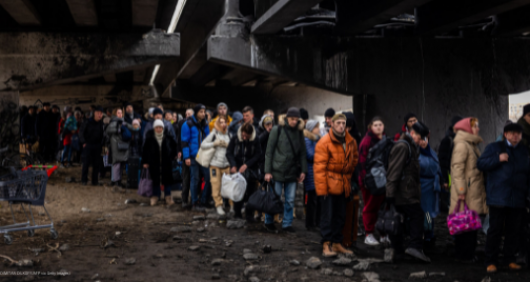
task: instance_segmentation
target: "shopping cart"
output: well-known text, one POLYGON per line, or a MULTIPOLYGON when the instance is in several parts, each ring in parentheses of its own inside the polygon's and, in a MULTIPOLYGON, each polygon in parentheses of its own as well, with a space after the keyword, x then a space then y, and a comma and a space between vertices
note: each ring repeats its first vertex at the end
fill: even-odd
POLYGON ((58 234, 54 227, 53 221, 44 205, 45 194, 48 177, 48 172, 43 170, 41 171, 28 168, 23 171, 16 171, 12 168, 11 173, 0 177, 0 201, 8 201, 12 215, 14 224, 5 226, 0 226, 0 234, 4 234, 4 243, 11 244, 14 238, 8 233, 19 231, 28 231, 28 236, 32 237, 36 229, 42 229, 49 228, 52 239, 58 239, 58 234), (31 206, 42 206, 46 214, 50 221, 50 224, 36 225, 31 206), (27 221, 22 223, 17 223, 13 209, 13 204, 20 204, 27 221), (24 204, 27 204, 28 209, 31 216, 31 222, 25 209, 24 204))

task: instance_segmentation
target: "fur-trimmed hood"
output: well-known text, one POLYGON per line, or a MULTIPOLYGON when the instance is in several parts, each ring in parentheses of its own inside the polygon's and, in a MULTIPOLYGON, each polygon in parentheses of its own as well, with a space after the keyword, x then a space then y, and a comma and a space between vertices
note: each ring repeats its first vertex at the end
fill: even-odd
POLYGON ((320 136, 309 131, 310 130, 305 129, 303 130, 304 136, 305 137, 313 141, 316 141, 320 139, 320 136))
MULTIPOLYGON (((303 120, 301 119, 300 118, 297 126, 298 130, 303 131, 305 128, 305 124, 303 120)), ((284 126, 286 123, 285 118, 282 114, 282 116, 279 116, 278 121, 279 126, 284 126)))
MULTIPOLYGON (((256 129, 253 125, 253 129, 254 129, 252 134, 249 140, 251 142, 253 142, 255 140, 256 136, 256 129)), ((241 131, 242 127, 243 126, 239 127, 238 131, 237 132, 238 140, 241 142, 243 142, 241 131)))

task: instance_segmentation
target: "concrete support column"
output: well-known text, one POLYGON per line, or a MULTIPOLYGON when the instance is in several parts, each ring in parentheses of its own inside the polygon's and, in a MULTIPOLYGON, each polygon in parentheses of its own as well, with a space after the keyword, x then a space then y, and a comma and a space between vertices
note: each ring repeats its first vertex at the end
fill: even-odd
POLYGON ((249 35, 249 31, 246 29, 245 24, 239 10, 239 4, 240 0, 225 0, 225 13, 219 22, 216 28, 215 32, 215 36, 234 38, 234 37, 243 36, 245 37, 249 35))
POLYGON ((0 148, 5 148, 3 147, 10 146, 10 150, 14 150, 18 151, 19 138, 20 134, 20 120, 21 118, 19 112, 19 91, 10 91, 6 92, 0 91, 0 148))

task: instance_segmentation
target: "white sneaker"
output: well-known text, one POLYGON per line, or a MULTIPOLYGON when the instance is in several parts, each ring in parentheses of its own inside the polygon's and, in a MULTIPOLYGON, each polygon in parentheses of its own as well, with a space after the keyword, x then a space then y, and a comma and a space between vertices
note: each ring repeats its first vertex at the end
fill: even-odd
POLYGON ((380 239, 380 243, 383 244, 391 244, 391 242, 388 235, 386 236, 382 236, 380 239))
POLYGON ((225 211, 224 211, 222 206, 218 206, 216 209, 218 214, 221 215, 225 215, 225 211))
POLYGON ((234 214, 234 207, 232 206, 231 205, 229 213, 232 214, 234 214))
POLYGON ((376 238, 375 238, 373 234, 368 234, 365 239, 365 244, 371 246, 376 246, 380 244, 376 238))

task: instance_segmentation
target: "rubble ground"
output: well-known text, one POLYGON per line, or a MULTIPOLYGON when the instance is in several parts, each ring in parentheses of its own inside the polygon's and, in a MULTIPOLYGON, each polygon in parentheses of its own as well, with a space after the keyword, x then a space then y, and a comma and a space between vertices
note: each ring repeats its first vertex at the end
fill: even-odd
MULTIPOLYGON (((442 216, 438 217, 436 232, 438 238, 435 249, 425 251, 432 259, 431 265, 412 260, 384 263, 384 248, 367 248, 360 237, 355 249, 355 258, 322 258, 319 233, 305 231, 303 220, 295 219, 294 226, 297 232, 293 234, 281 233, 277 234, 267 233, 260 224, 240 226, 237 222, 231 224, 234 229, 226 229, 227 220, 220 218, 212 211, 205 214, 182 211, 179 204, 169 210, 162 205, 150 207, 147 199, 137 195, 135 190, 104 186, 82 186, 78 183, 65 183, 65 176, 80 180, 80 167, 56 170, 49 181, 46 193, 46 206, 52 217, 59 235, 58 239, 52 240, 48 229, 36 230, 34 237, 29 237, 26 231, 12 233, 14 241, 10 246, 0 242, 0 281, 208 281, 212 280, 231 281, 406 281, 414 280, 431 281, 529 281, 530 271, 509 272, 504 269, 494 275, 487 275, 483 263, 483 237, 477 253, 481 263, 466 265, 457 263, 450 257, 453 252, 453 247, 442 216)), ((1 202, 0 215, 0 226, 11 224, 12 219, 6 202, 1 202)), ((41 222, 46 219, 39 206, 33 209, 37 220, 41 222)), ((22 209, 15 205, 17 221, 23 219, 22 209)))

